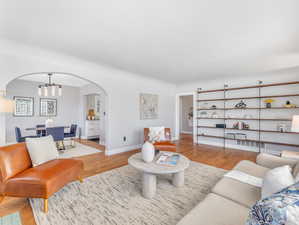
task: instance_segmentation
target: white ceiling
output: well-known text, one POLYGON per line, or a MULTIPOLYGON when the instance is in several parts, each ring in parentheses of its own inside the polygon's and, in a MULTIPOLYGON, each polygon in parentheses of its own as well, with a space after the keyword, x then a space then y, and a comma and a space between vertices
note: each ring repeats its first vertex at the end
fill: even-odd
MULTIPOLYGON (((77 77, 64 74, 55 73, 52 77, 52 82, 58 84, 60 84, 66 86, 81 87, 90 84, 90 82, 89 82, 77 77)), ((42 83, 48 83, 48 75, 46 74, 37 74, 33 75, 28 75, 20 78, 18 79, 32 81, 42 83)))
POLYGON ((0 0, 0 37, 61 52, 92 61, 106 64, 142 75, 177 83, 194 81, 203 78, 233 75, 237 76, 282 68, 279 64, 286 68, 292 66, 287 62, 292 54, 292 63, 299 65, 299 34, 299 0, 164 0, 63 0, 42 1, 38 0, 0 0))

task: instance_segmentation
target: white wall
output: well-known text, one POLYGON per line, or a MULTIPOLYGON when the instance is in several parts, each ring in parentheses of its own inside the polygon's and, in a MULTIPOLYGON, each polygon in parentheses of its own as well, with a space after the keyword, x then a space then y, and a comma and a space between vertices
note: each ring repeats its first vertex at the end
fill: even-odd
MULTIPOLYGON (((258 80, 261 80, 265 83, 272 83, 292 81, 298 81, 299 79, 297 73, 290 70, 286 71, 281 71, 269 74, 263 74, 252 76, 245 76, 242 78, 233 78, 210 80, 203 80, 199 82, 188 83, 177 86, 176 90, 177 94, 195 91, 199 88, 205 90, 223 88, 224 83, 231 87, 237 87, 257 84, 258 80)), ((290 143, 299 145, 298 134, 262 133, 262 140, 290 143)), ((298 94, 299 92, 299 85, 294 85, 290 86, 283 86, 267 88, 262 89, 261 95, 298 94)), ((299 114, 299 109, 294 109, 292 110, 263 110, 261 116, 263 118, 291 118, 295 114, 299 114)), ((227 97, 258 96, 257 89, 251 89, 247 90, 229 91, 227 97)), ((267 145, 261 151, 278 153, 282 150, 298 150, 298 148, 275 145, 267 145)), ((242 117, 247 114, 257 117, 258 110, 249 110, 241 111, 233 110, 226 113, 231 117, 242 117)), ((214 145, 219 146, 223 146, 223 140, 219 139, 198 137, 198 143, 214 145)), ((286 98, 280 98, 272 105, 278 107, 283 105, 286 100, 290 100, 298 106, 299 106, 299 97, 288 97, 286 98)), ((227 141, 227 146, 234 148, 248 150, 257 151, 257 147, 239 145, 234 141, 227 141)), ((198 130, 200 133, 223 136, 223 129, 204 129, 202 128, 198 130)), ((278 122, 275 122, 262 122, 261 128, 267 130, 276 130, 278 122)), ((209 93, 200 95, 202 99, 215 98, 223 98, 223 92, 219 92, 217 93, 209 93)), ((215 126, 216 123, 223 123, 223 120, 200 120, 200 125, 215 126)), ((241 133, 246 133, 249 139, 258 139, 257 133, 253 132, 247 132, 242 130, 241 133)), ((252 100, 245 100, 249 107, 257 107, 257 99, 252 100)), ((249 122, 251 129, 257 129, 258 125, 256 121, 249 122)), ((222 107, 224 102, 209 102, 209 106, 214 104, 218 107, 222 107)), ((233 107, 239 101, 229 101, 226 107, 233 107)), ((232 127, 233 121, 227 121, 226 123, 228 127, 232 127)), ((219 111, 214 111, 218 113, 219 117, 223 117, 223 112, 219 111)), ((283 122, 290 126, 291 122, 283 122)), ((211 114, 213 111, 206 111, 211 114)), ((234 133, 238 131, 230 131, 234 133)))
MULTIPOLYGON (((107 126, 106 145, 108 154, 131 149, 141 145, 143 137, 143 128, 150 126, 161 125, 169 127, 173 129, 174 125, 174 107, 175 85, 152 79, 146 78, 127 72, 101 65, 89 62, 65 55, 26 46, 3 40, 0 43, 1 52, 0 55, 0 89, 5 89, 9 82, 23 74, 47 71, 72 73, 94 82, 103 88, 107 95, 108 104, 107 113, 107 126), (139 113, 139 93, 151 93, 159 95, 159 118, 155 120, 140 120, 139 113), (127 136, 127 141, 123 142, 123 136, 127 136)), ((1 129, 5 129, 5 124, 1 124, 1 129)))
MULTIPOLYGON (((18 79, 9 83, 7 87, 7 98, 11 99, 15 96, 32 97, 34 98, 34 117, 16 117, 9 113, 6 117, 6 142, 11 143, 16 141, 15 136, 15 127, 20 127, 23 135, 36 135, 34 131, 26 131, 25 128, 29 128, 34 127, 38 124, 45 124, 46 117, 41 117, 39 111, 40 98, 38 95, 37 88, 40 83, 36 82, 28 81, 18 79)), ((80 89, 77 87, 63 86, 63 95, 60 97, 48 97, 57 99, 57 116, 53 118, 55 124, 63 126, 69 126, 74 123, 78 123, 79 119, 79 111, 80 105, 78 101, 80 94, 80 89)))
POLYGON ((189 117, 189 113, 192 111, 193 112, 193 96, 191 95, 189 96, 181 96, 180 99, 181 108, 180 117, 180 132, 183 133, 192 133, 193 129, 193 122, 191 122, 192 127, 191 125, 190 127, 189 117), (190 112, 191 107, 192 109, 190 112))

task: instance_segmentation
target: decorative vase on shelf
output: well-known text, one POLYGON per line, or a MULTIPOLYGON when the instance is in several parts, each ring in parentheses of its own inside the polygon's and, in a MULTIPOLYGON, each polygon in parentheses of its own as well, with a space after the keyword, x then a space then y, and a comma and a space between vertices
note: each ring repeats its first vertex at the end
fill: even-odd
POLYGON ((155 148, 153 144, 147 141, 147 142, 144 143, 142 147, 142 158, 145 162, 150 163, 148 162, 152 162, 155 156, 155 148))

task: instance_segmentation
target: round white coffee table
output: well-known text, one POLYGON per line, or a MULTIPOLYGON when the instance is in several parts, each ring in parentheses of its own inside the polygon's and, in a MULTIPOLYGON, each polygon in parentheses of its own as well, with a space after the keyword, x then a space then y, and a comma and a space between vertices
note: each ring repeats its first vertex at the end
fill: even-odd
MULTIPOLYGON (((188 158, 180 154, 180 157, 178 161, 177 165, 171 166, 173 165, 161 165, 156 163, 156 160, 153 160, 153 162, 147 163, 143 161, 141 153, 137 153, 133 155, 128 159, 129 166, 130 165, 143 173, 142 195, 146 198, 150 198, 154 197, 156 191, 156 187, 157 183, 156 178, 157 175, 166 174, 173 174, 172 183, 174 186, 179 187, 184 185, 184 170, 189 167, 190 161, 188 158)), ((160 152, 160 154, 162 153, 164 152, 160 152)))

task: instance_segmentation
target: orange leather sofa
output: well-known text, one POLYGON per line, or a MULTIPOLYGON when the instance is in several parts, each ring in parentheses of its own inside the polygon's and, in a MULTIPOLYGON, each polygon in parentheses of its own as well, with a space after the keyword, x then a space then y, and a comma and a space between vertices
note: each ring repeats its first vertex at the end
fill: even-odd
POLYGON ((48 209, 48 198, 68 183, 77 180, 82 181, 80 174, 83 168, 83 162, 79 160, 69 159, 59 159, 50 161, 36 167, 32 167, 31 160, 25 144, 23 143, 11 145, 10 146, 0 147, 0 203, 4 198, 6 196, 17 197, 44 198, 44 212, 47 213, 48 209))
MULTIPOLYGON (((165 136, 166 140, 164 141, 156 142, 153 144, 156 150, 165 151, 176 151, 176 144, 172 143, 171 140, 171 129, 169 128, 165 128, 165 136)), ((144 142, 148 141, 149 139, 149 128, 144 128, 144 142)))

